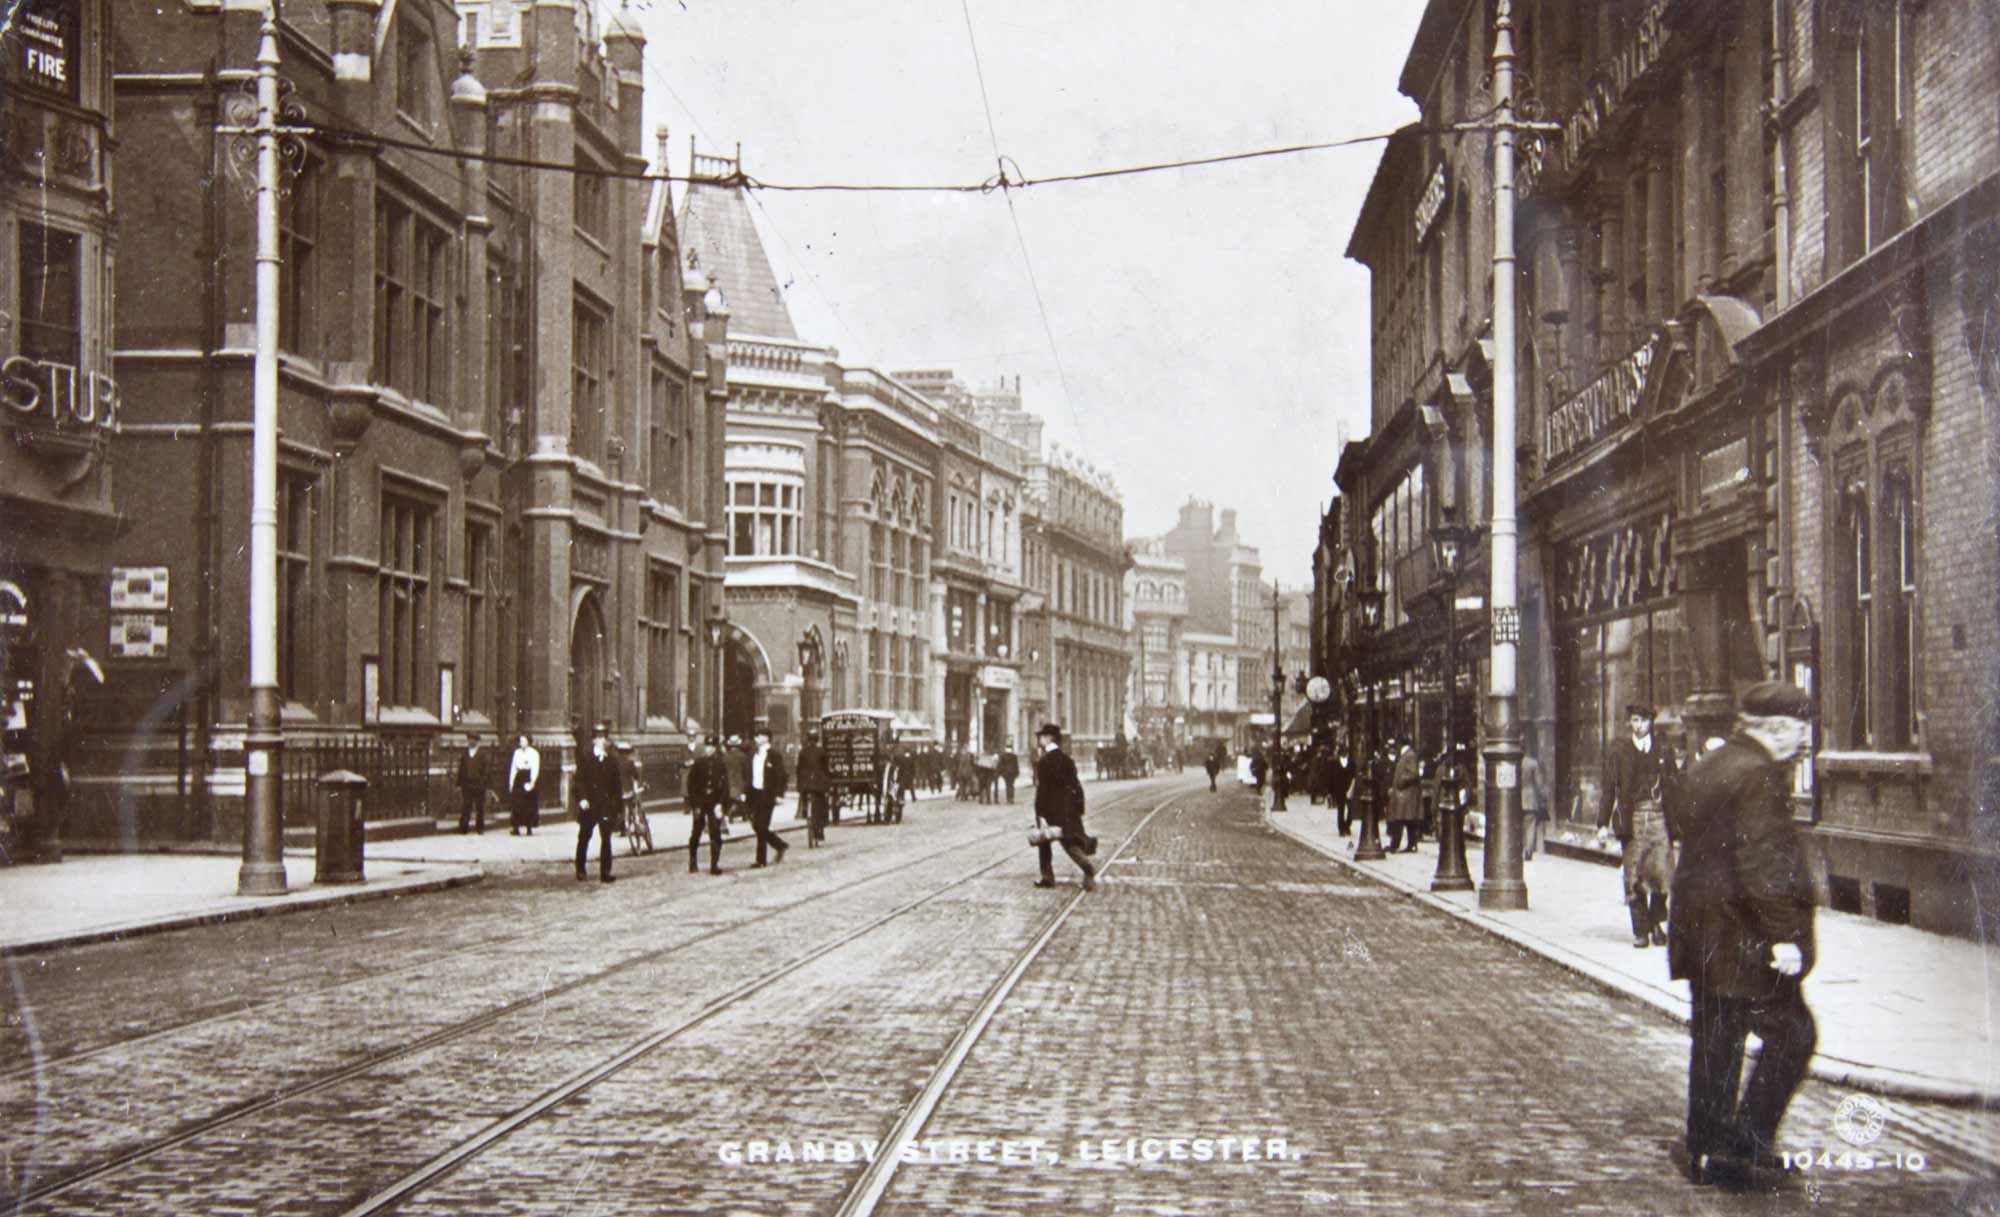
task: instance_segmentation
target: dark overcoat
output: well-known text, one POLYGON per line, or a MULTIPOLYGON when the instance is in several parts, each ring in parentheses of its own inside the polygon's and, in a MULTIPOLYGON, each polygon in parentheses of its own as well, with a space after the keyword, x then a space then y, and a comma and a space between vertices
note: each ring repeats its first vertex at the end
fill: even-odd
POLYGON ((1422 779, 1417 754, 1413 747, 1405 746, 1395 758, 1390 781, 1388 820, 1420 822, 1426 818, 1423 803, 1422 779))
POLYGON ((1682 852, 1670 895, 1669 973, 1717 996, 1756 997, 1769 996, 1781 975, 1769 966, 1770 946, 1787 941, 1800 946, 1809 973, 1815 957, 1813 896, 1803 848, 1790 806, 1787 766, 1773 762, 1755 742, 1739 735, 1695 764, 1682 779, 1682 852))
POLYGON ((617 756, 607 749, 606 755, 600 760, 587 745, 579 754, 575 776, 575 793, 578 805, 578 818, 615 818, 622 815, 622 797, 623 783, 617 756))
POLYGON ((1085 795, 1073 760, 1059 748, 1049 750, 1037 759, 1035 769, 1035 810, 1038 818, 1062 829, 1065 840, 1081 842, 1083 835, 1083 822, 1085 795))
POLYGON ((797 757, 796 785, 801 793, 816 793, 829 791, 831 787, 831 776, 827 754, 824 746, 816 742, 808 742, 801 747, 797 757))

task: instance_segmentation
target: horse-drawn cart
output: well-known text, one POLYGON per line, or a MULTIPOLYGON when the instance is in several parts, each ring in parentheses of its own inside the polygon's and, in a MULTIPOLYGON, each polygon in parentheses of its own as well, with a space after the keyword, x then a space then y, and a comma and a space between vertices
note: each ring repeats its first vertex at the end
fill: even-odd
POLYGON ((867 823, 900 822, 903 810, 893 781, 892 762, 896 739, 894 714, 885 711, 849 710, 825 714, 821 720, 821 742, 826 751, 832 786, 831 795, 837 807, 860 808, 867 823))

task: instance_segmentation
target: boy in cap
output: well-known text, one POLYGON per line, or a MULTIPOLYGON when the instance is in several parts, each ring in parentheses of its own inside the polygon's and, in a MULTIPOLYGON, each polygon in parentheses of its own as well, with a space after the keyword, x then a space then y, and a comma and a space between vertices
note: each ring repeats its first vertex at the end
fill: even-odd
POLYGON ((1693 1182, 1751 1186, 1782 1179, 1783 1160, 1772 1150, 1777 1129, 1816 1048, 1816 1022, 1804 1001, 1802 985, 1815 959, 1814 904, 1805 854, 1789 800, 1791 767, 1810 741, 1811 697, 1796 686, 1768 680, 1747 689, 1734 736, 1694 764, 1683 780, 1683 851, 1674 879, 1668 964, 1672 977, 1689 981, 1692 998, 1690 1074, 1684 1168, 1693 1182), (1763 1046, 1739 1101, 1738 1085, 1746 1036, 1754 1032, 1763 1046))
POLYGON ((1635 948, 1666 944, 1666 921, 1670 871, 1669 842, 1665 804, 1671 761, 1667 750, 1653 739, 1653 708, 1642 703, 1631 703, 1626 710, 1629 737, 1613 744, 1606 758, 1597 834, 1599 840, 1614 834, 1622 846, 1624 888, 1635 948))

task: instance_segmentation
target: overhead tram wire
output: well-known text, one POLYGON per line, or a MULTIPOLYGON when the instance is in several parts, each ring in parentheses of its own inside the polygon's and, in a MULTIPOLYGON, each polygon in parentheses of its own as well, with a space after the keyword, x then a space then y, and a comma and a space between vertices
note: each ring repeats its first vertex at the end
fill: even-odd
POLYGON ((543 171, 588 175, 613 179, 740 187, 753 191, 806 192, 963 193, 981 194, 1040 186, 1077 183, 1343 148, 1388 140, 1399 135, 1444 135, 1461 133, 1466 124, 1429 127, 1414 122, 1394 130, 1339 139, 1160 162, 1038 177, 1019 176, 1016 158, 1004 158, 1016 168, 1013 174, 1004 169, 979 183, 786 183, 765 181, 739 171, 726 175, 675 174, 649 170, 631 171, 440 147, 425 142, 322 123, 300 124, 300 130, 337 144, 386 147, 444 159, 492 164, 543 171))
POLYGON ((1002 154, 998 143, 997 132, 968 0, 960 0, 975 66, 975 72, 996 164, 996 176, 1017 241, 1051 355, 1057 371, 1065 406, 1075 428, 1077 440, 1087 460, 1090 447, 1085 428, 1077 411, 1061 356, 1013 200, 1008 172, 1008 158, 1002 154))

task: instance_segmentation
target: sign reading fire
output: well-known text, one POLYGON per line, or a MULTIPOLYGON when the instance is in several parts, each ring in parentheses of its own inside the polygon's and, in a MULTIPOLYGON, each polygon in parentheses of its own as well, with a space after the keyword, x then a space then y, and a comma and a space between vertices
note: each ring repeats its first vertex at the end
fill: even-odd
POLYGON ((74 101, 79 98, 78 33, 78 0, 19 0, 18 4, 7 6, 15 10, 5 38, 8 67, 6 75, 11 82, 74 101))

